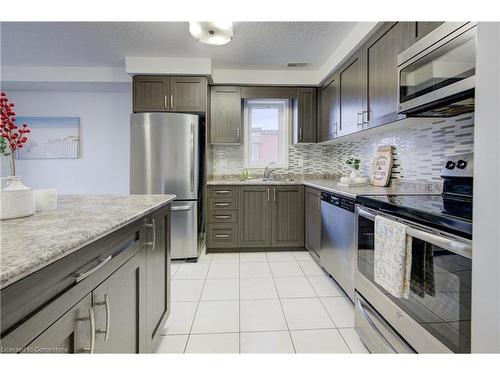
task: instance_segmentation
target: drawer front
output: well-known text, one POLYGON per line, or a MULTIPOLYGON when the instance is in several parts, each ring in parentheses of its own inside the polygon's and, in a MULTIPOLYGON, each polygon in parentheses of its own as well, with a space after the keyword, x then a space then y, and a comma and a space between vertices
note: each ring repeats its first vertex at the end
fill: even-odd
POLYGON ((236 199, 234 198, 228 197, 230 198, 210 198, 209 201, 209 206, 211 210, 219 211, 222 210, 234 210, 237 208, 236 203, 236 199))
POLYGON ((237 223, 237 211, 227 211, 219 210, 216 212, 211 212, 211 213, 208 219, 210 224, 211 223, 237 223))
POLYGON ((220 197, 228 198, 232 198, 234 199, 236 195, 236 187, 234 186, 226 186, 222 185, 220 186, 213 186, 209 187, 209 197, 217 198, 220 197))
POLYGON ((229 223, 227 224, 220 224, 218 223, 214 224, 208 224, 208 248, 230 248, 237 247, 237 231, 236 224, 229 223))

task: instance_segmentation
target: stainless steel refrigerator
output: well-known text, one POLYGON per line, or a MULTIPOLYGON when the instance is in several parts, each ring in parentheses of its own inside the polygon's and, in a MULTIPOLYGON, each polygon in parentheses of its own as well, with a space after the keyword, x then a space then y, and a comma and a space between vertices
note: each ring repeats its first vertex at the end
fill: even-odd
POLYGON ((198 254, 198 208, 200 173, 199 115, 175 113, 133 113, 131 117, 131 131, 130 188, 131 194, 176 194, 176 200, 172 203, 171 216, 171 233, 172 259, 183 259, 196 258, 198 254))

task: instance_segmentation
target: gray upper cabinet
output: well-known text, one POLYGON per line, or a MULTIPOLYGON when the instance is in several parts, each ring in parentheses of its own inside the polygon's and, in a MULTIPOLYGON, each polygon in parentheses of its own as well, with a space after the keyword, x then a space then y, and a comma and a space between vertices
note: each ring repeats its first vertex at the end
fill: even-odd
POLYGON ((207 81, 205 77, 178 77, 156 76, 134 76, 133 81, 133 112, 164 112, 168 111, 187 112, 206 112, 207 100, 207 81))
POLYGON ((133 81, 133 112, 148 112, 167 111, 170 107, 170 91, 169 78, 160 76, 134 76, 133 81))
POLYGON ((272 200, 273 204, 272 217, 272 247, 304 247, 304 190, 302 186, 286 186, 276 186, 272 187, 272 200))
POLYGON ((315 143, 317 139, 317 88, 297 88, 297 109, 296 134, 294 134, 294 139, 295 143, 315 143))
POLYGON ((170 111, 195 112, 205 112, 207 103, 207 79, 204 77, 170 77, 170 111))
POLYGON ((352 133, 361 130, 363 125, 363 115, 365 100, 366 87, 365 72, 364 55, 362 49, 352 56, 339 72, 340 86, 340 124, 338 134, 340 136, 352 133))
POLYGON ((233 86, 213 86, 211 89, 211 109, 210 120, 211 136, 210 141, 214 144, 237 144, 241 143, 242 123, 241 88, 233 86))
POLYGON ((272 187, 264 186, 241 186, 239 189, 239 214, 238 221, 239 225, 238 240, 239 247, 271 247, 271 194, 272 187))
POLYGON ((167 276, 170 275, 171 249, 171 243, 168 229, 170 226, 170 214, 164 211, 160 211, 159 213, 153 216, 150 223, 151 227, 149 245, 146 250, 147 284, 147 303, 146 352, 152 352, 155 350, 160 337, 161 331, 168 317, 170 310, 170 278, 167 276))
POLYGON ((338 76, 333 76, 320 90, 320 118, 318 130, 318 142, 322 142, 330 140, 336 137, 340 120, 339 100, 338 76))
POLYGON ((139 252, 129 260, 92 292, 92 303, 95 313, 95 328, 96 332, 95 353, 139 353, 145 351, 144 328, 146 321, 146 295, 141 291, 145 289, 146 276, 145 269, 145 258, 143 252, 139 252))
POLYGON ((95 313, 92 307, 92 299, 90 294, 85 297, 62 316, 36 339, 23 349, 23 352, 30 353, 56 354, 67 353, 89 353, 94 349, 95 337, 92 332, 95 330, 95 313))
POLYGON ((320 192, 319 190, 307 187, 305 193, 305 246, 307 250, 314 251, 318 256, 319 252, 321 239, 321 216, 320 207, 321 203, 320 192))
POLYGON ((394 121, 398 119, 398 102, 397 104, 398 90, 397 61, 398 54, 410 46, 410 26, 408 22, 387 23, 365 46, 367 82, 367 112, 363 112, 363 118, 364 126, 372 127, 394 121))
POLYGON ((412 34, 413 40, 411 41, 416 41, 420 39, 438 27, 444 22, 441 21, 421 21, 417 22, 413 22, 414 26, 414 33, 412 34))

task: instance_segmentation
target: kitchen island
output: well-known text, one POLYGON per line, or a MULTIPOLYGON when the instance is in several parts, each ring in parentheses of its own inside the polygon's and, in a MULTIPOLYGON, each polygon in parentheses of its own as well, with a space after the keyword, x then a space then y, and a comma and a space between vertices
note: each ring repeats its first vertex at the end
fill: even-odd
POLYGON ((31 217, 1 222, 1 264, 0 269, 1 291, 1 352, 77 352, 81 353, 152 352, 169 312, 170 226, 170 205, 175 195, 135 195, 130 196, 61 196, 57 210, 37 214, 31 217))

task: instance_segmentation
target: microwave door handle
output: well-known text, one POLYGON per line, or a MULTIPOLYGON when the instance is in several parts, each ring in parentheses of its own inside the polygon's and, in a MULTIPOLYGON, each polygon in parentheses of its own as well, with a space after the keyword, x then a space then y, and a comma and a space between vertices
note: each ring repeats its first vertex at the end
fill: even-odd
POLYGON ((417 229, 412 227, 407 227, 407 234, 413 237, 432 244, 469 259, 472 259, 472 246, 468 244, 452 239, 437 235, 417 229))

